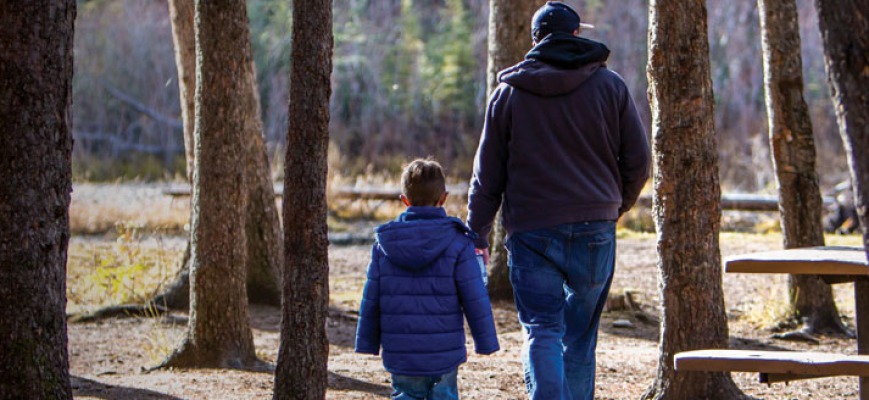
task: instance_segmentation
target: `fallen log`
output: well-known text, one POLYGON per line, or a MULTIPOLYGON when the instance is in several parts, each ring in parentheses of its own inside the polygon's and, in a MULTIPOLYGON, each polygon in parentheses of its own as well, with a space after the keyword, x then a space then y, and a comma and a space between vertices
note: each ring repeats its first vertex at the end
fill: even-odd
MULTIPOLYGON (((778 197, 774 195, 735 193, 726 193, 721 195, 721 209, 726 210, 764 212, 778 212, 778 197)), ((400 190, 396 188, 366 188, 344 187, 332 191, 331 195, 334 199, 399 201, 400 190)), ((185 185, 169 186, 163 190, 163 194, 175 197, 190 196, 190 187, 185 185)), ((645 207, 652 207, 652 195, 643 195, 638 198, 637 205, 645 207)), ((461 195, 467 192, 467 186, 449 186, 448 191, 454 195, 461 195)), ((822 200, 825 206, 834 204, 835 198, 828 196, 823 196, 822 200)), ((283 186, 275 185, 275 197, 283 196, 283 186)))

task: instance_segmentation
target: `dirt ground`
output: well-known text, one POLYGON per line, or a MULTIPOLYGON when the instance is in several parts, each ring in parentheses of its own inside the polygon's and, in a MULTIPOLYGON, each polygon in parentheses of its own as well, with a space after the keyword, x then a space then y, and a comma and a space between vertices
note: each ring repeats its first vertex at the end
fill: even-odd
MULTIPOLYGON (((166 319, 142 318, 120 318, 91 323, 71 323, 68 328, 70 363, 75 399, 265 399, 272 398, 273 374, 226 370, 169 370, 146 373, 142 371, 158 363, 186 332, 186 315, 178 314, 166 319)), ((598 347, 596 399, 637 399, 654 379, 658 356, 657 277, 654 235, 630 233, 619 238, 613 295, 629 292, 644 312, 610 311, 603 316, 598 347), (620 328, 626 319, 633 327, 620 328)), ((366 399, 387 398, 390 392, 389 375, 384 371, 379 357, 354 354, 353 347, 356 322, 353 313, 358 307, 370 249, 367 245, 342 246, 330 246, 330 304, 333 311, 327 321, 330 346, 328 399, 366 399)), ((820 337, 817 344, 773 339, 768 326, 784 304, 786 276, 770 275, 725 274, 723 281, 732 348, 798 350, 856 354, 855 340, 836 337, 820 337)), ((511 304, 496 304, 494 310, 502 350, 490 356, 471 355, 459 371, 459 387, 463 399, 525 399, 519 355, 522 342, 521 332, 511 304)), ((839 377, 767 385, 758 383, 755 374, 734 373, 733 378, 745 393, 762 399, 857 399, 857 378, 839 377)), ((251 310, 251 321, 258 355, 266 361, 275 363, 279 341, 280 312, 278 308, 254 306, 251 310)), ((776 234, 764 235, 723 233, 720 240, 722 256, 781 247, 781 237, 776 234)), ((853 284, 834 285, 837 303, 846 323, 853 326, 853 284)), ((156 241, 162 249, 175 253, 183 251, 184 237, 168 236, 156 241)), ((858 236, 828 237, 828 245, 860 245, 858 236)), ((92 241, 113 241, 81 235, 73 237, 70 247, 91 246, 92 241)))

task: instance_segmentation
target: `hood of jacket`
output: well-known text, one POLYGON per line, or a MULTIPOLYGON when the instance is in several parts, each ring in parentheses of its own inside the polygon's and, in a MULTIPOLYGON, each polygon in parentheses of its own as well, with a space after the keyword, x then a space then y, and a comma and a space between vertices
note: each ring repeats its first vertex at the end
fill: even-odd
POLYGON ((429 266, 456 240, 461 237, 466 236, 472 239, 476 236, 462 221, 454 217, 448 217, 444 209, 440 207, 421 206, 411 206, 395 220, 375 228, 375 237, 385 256, 395 265, 408 270, 422 270, 429 266))
POLYGON ((499 73, 499 81, 529 92, 548 97, 557 96, 572 92, 583 83, 600 68, 605 67, 609 54, 609 50, 604 44, 584 38, 565 33, 553 33, 546 37, 526 54, 526 60, 499 73))

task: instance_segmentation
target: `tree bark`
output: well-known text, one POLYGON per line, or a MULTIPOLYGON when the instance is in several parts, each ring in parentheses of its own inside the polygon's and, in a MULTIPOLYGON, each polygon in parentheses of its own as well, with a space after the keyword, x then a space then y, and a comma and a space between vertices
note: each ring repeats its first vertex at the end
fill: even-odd
MULTIPOLYGON (((815 4, 819 18, 819 26, 824 47, 825 63, 840 134, 844 144, 850 169, 856 209, 863 233, 864 248, 869 260, 869 156, 865 153, 869 147, 869 2, 862 0, 816 0, 815 4)), ((869 354, 869 339, 858 335, 858 354, 869 354)), ((857 310, 865 310, 866 296, 857 296, 857 310)), ((869 378, 860 377, 860 391, 869 390, 869 378)), ((858 294, 867 287, 866 280, 859 280, 855 283, 858 294)), ((858 326, 866 326, 865 315, 859 314, 855 319, 858 326)))
POLYGON ((195 72, 196 61, 195 56, 195 36, 194 19, 195 11, 194 0, 169 0, 168 4, 172 31, 176 68, 178 77, 179 93, 183 126, 183 135, 185 151, 187 181, 192 182, 194 166, 194 149, 195 89, 196 85, 195 72))
POLYGON ((0 138, 0 278, 0 399, 72 399, 67 348, 66 301, 65 285, 67 251, 70 234, 68 210, 72 188, 71 156, 73 143, 71 123, 74 23, 77 3, 70 0, 36 0, 24 2, 0 2, 0 123, 5 131, 0 138))
MULTIPOLYGON (((497 74, 502 70, 521 62, 532 44, 531 31, 531 19, 536 9, 545 4, 546 0, 489 0, 488 43, 487 76, 487 93, 490 94, 499 84, 497 74)), ((509 270, 505 244, 506 232, 501 222, 501 214, 499 210, 493 223, 492 235, 490 249, 488 293, 493 300, 513 300, 512 286, 509 280, 509 270)))
POLYGON ((275 195, 263 132, 260 100, 254 63, 252 58, 243 83, 241 95, 245 108, 249 113, 244 126, 245 155, 244 168, 246 176, 248 198, 245 219, 245 227, 247 242, 247 296, 251 303, 281 306, 281 294, 278 277, 283 256, 282 232, 275 200, 275 195))
MULTIPOLYGON (((195 10, 194 0, 169 0, 168 5, 173 38, 174 53, 178 80, 183 129, 183 137, 185 149, 186 173, 188 182, 192 183, 195 164, 194 147, 195 95, 196 80, 195 75, 196 60, 195 55, 195 28, 194 24, 195 10)), ((189 278, 191 255, 191 241, 189 237, 175 279, 159 294, 148 302, 160 306, 177 310, 189 310, 190 288, 189 278)))
MULTIPOLYGON (((785 248, 824 246, 822 215, 823 206, 815 166, 816 155, 813 132, 807 104, 804 100, 801 52, 797 6, 795 0, 758 0, 760 20, 770 144, 779 194, 779 207, 785 248)), ((829 285, 816 276, 788 275, 788 291, 792 317, 805 323, 804 330, 813 333, 848 333, 842 323, 829 285)))
POLYGON ((195 156, 193 179, 191 262, 190 278, 191 306, 187 337, 161 366, 170 367, 253 368, 261 365, 255 354, 245 293, 247 248, 245 229, 245 208, 248 202, 245 171, 237 167, 246 160, 246 125, 251 118, 251 109, 245 102, 245 97, 235 95, 245 90, 252 62, 246 7, 244 0, 211 1, 196 0, 195 32, 197 45, 196 86, 195 156))
POLYGON ((290 75, 290 99, 283 201, 285 259, 283 282, 281 335, 275 380, 274 399, 324 399, 328 384, 327 365, 329 347, 325 329, 329 299, 326 189, 329 112, 330 84, 333 44, 331 0, 296 0, 293 7, 292 64, 290 75))
MULTIPOLYGON (((283 250, 280 221, 277 214, 274 191, 263 134, 259 94, 256 83, 256 69, 252 66, 249 70, 248 81, 241 94, 246 107, 250 107, 250 120, 245 123, 245 137, 251 141, 245 148, 247 160, 243 164, 248 177, 248 193, 249 197, 245 222, 248 246, 247 275, 247 288, 248 300, 255 304, 280 305, 280 291, 277 278, 283 250)), ((192 181, 194 158, 193 132, 194 110, 195 64, 194 0, 169 0, 169 6, 179 83, 188 179, 192 181)), ((150 302, 172 309, 188 310, 189 304, 190 241, 189 240, 176 279, 163 291, 150 302)))
POLYGON ((713 93, 710 75, 706 1, 696 0, 662 1, 651 0, 650 7, 649 60, 648 65, 649 95, 653 113, 654 191, 654 208, 657 236, 659 282, 662 310, 659 356, 656 379, 643 397, 647 399, 724 399, 744 397, 727 373, 675 373, 672 356, 680 351, 728 347, 728 332, 721 282, 721 267, 718 237, 720 228, 720 193, 716 141, 713 123, 713 93))
POLYGON ((863 232, 864 246, 869 257, 869 180, 869 156, 865 153, 869 147, 869 80, 869 3, 864 0, 816 0, 815 4, 819 15, 819 25, 824 46, 826 68, 841 137, 845 145, 854 191, 855 203, 863 232))

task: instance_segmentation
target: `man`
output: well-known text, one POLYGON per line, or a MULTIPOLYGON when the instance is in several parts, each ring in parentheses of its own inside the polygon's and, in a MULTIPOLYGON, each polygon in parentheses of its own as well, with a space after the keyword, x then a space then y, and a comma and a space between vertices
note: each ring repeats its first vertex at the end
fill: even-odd
POLYGON ((645 132, 627 88, 620 76, 605 67, 609 52, 605 45, 578 36, 583 26, 578 13, 563 3, 552 1, 540 8, 532 18, 533 47, 523 62, 499 73, 499 85, 490 96, 470 186, 468 224, 479 236, 474 245, 487 259, 488 237, 496 211, 502 206, 503 223, 508 233, 510 278, 525 337, 522 355, 526 387, 531 399, 593 399, 597 332, 600 316, 609 290, 615 263, 615 220, 632 207, 649 176, 650 152, 645 132))

